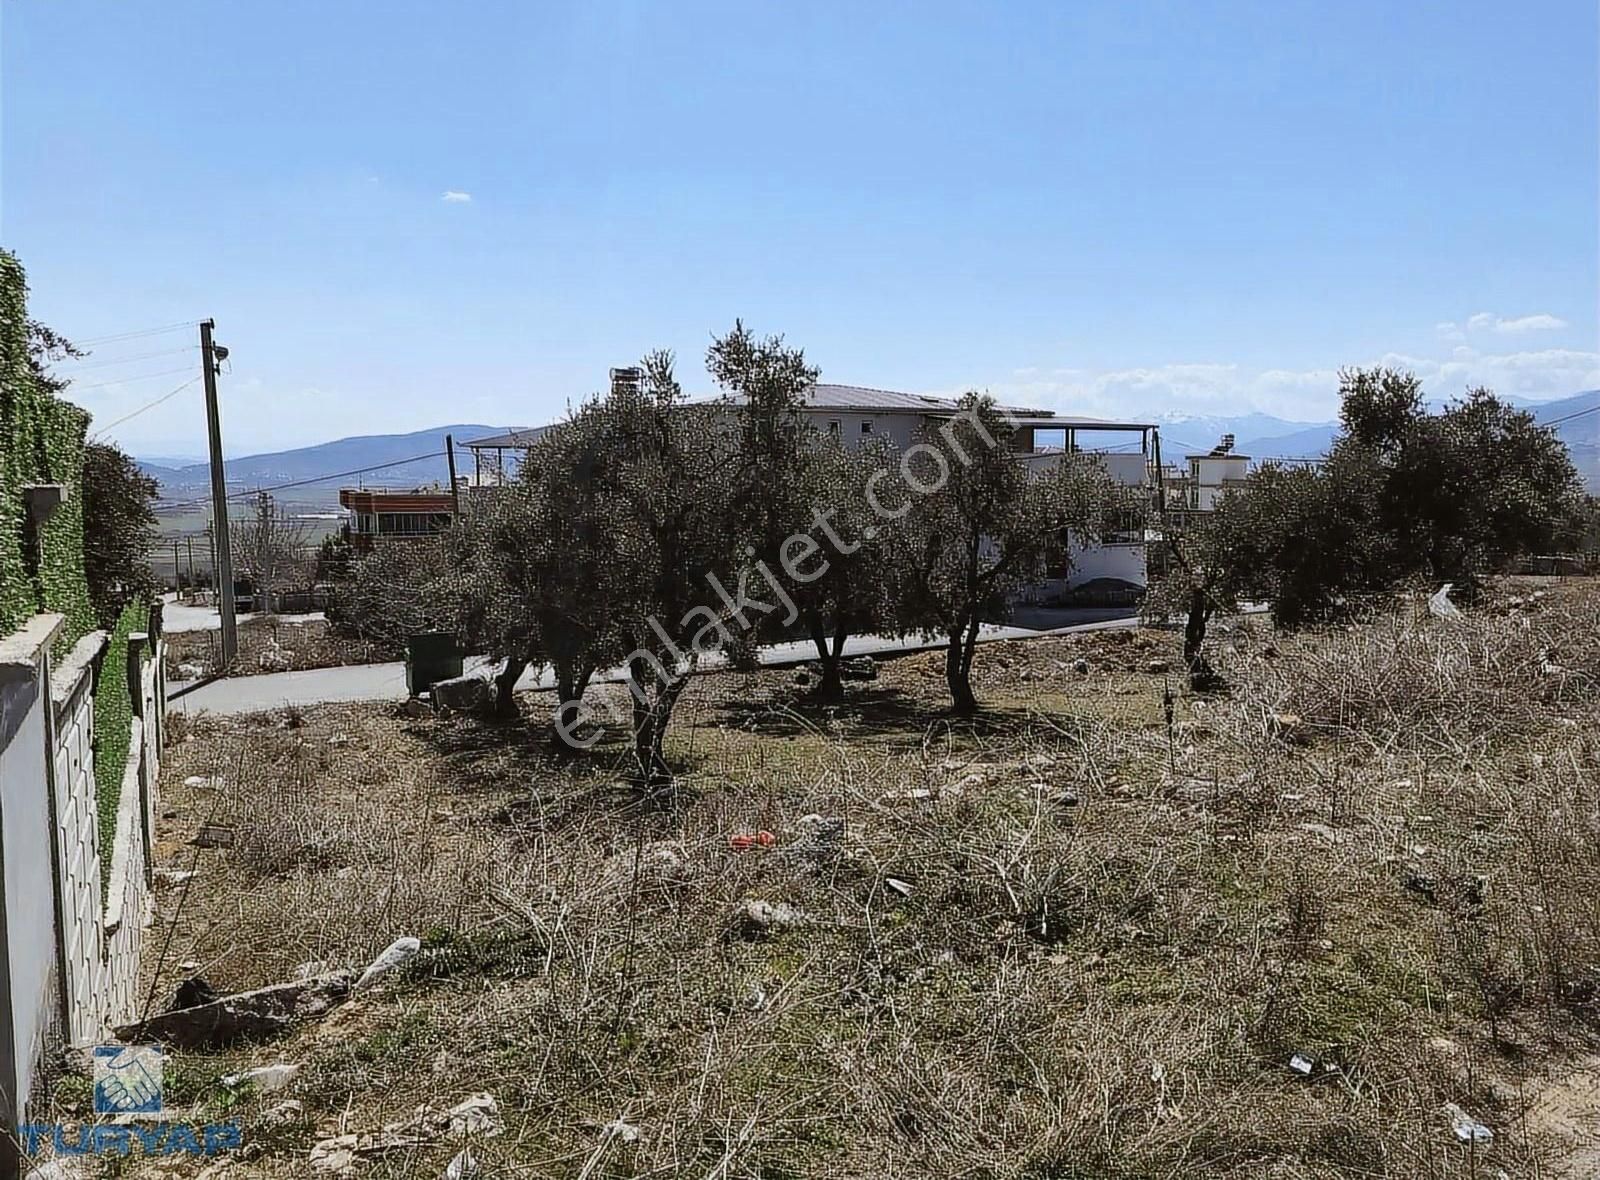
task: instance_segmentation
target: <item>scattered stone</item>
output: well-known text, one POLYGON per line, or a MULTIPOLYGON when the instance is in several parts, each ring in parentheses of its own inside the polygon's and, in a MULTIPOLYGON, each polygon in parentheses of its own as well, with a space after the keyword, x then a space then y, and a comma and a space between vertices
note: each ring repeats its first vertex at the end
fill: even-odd
POLYGON ((199 962, 194 960, 185 960, 178 964, 179 969, 187 973, 191 973, 197 971, 200 966, 199 962))
POLYGON ((850 659, 843 660, 840 665, 840 676, 841 680, 866 681, 872 681, 878 678, 878 665, 872 656, 868 655, 850 659))
POLYGON ((1160 659, 1156 659, 1148 662, 1146 666, 1146 673, 1153 675, 1166 675, 1170 670, 1170 663, 1166 660, 1160 659))
POLYGON ((421 949, 420 939, 410 936, 405 936, 396 940, 371 963, 356 982, 350 991, 358 993, 372 986, 382 978, 415 956, 421 949))
POLYGON ((262 1112, 256 1121, 259 1128, 272 1128, 284 1126, 302 1121, 305 1116, 303 1103, 293 1098, 279 1103, 262 1112))
POLYGON ((1055 804, 1059 807, 1070 809, 1079 806, 1080 802, 1079 796, 1074 792, 1070 790, 1066 790, 1055 797, 1055 804))
POLYGON ((221 848, 232 847, 235 841, 235 831, 231 826, 212 824, 202 824, 191 841, 194 846, 202 848, 221 848))
POLYGON ((210 1002, 173 1010, 148 1020, 118 1027, 115 1035, 124 1042, 159 1041, 182 1048, 205 1049, 221 1047, 242 1039, 260 1039, 280 1033, 296 1022, 319 1017, 344 1001, 350 994, 350 975, 344 971, 302 981, 284 983, 253 991, 221 997, 210 1002))
POLYGON ((222 776, 218 775, 207 776, 197 775, 190 775, 183 780, 183 785, 186 789, 195 790, 220 788, 222 784, 222 776))
POLYGON ((1464 1143, 1488 1144, 1493 1141, 1494 1133, 1492 1129, 1474 1119, 1455 1103, 1446 1103, 1442 1109, 1450 1122, 1457 1139, 1464 1143))
POLYGON ((677 841, 663 840, 649 843, 641 849, 639 860, 641 875, 660 882, 668 882, 678 880, 685 876, 688 868, 688 857, 683 845, 677 841))
POLYGON ((738 913, 738 932, 745 938, 754 939, 795 929, 803 925, 805 921, 803 913, 787 903, 781 902, 775 904, 759 899, 748 899, 740 907, 738 913))
POLYGON ((226 1076, 222 1080, 223 1084, 232 1090, 247 1085, 253 1085, 260 1093, 274 1093, 282 1090, 291 1084, 300 1071, 300 1066, 286 1063, 277 1063, 226 1076))
POLYGON ((844 854, 845 819, 812 813, 803 817, 794 824, 795 834, 786 844, 783 854, 786 859, 798 862, 805 867, 814 871, 836 864, 844 854))
POLYGON ((352 740, 348 735, 332 735, 327 739, 327 743, 330 747, 341 748, 351 745, 352 740))
POLYGON ((426 718, 433 715, 433 708, 429 703, 418 698, 411 698, 400 706, 400 711, 403 716, 416 719, 426 718))
POLYGON ((205 672, 202 667, 193 663, 186 662, 178 664, 178 679, 187 681, 198 680, 204 678, 205 672))
POLYGON ((431 696, 436 710, 473 713, 484 710, 493 704, 495 697, 494 689, 489 680, 482 675, 470 674, 434 682, 431 687, 431 696))
POLYGON ((1083 658, 1076 659, 1072 665, 1072 669, 1078 676, 1085 676, 1089 674, 1091 670, 1089 662, 1083 658))
POLYGON ((194 976, 181 982, 176 990, 173 1006, 173 1010, 192 1008, 216 1002, 221 996, 207 980, 199 976, 194 976))
POLYGON ((313 1172, 342 1176, 353 1174, 357 1160, 360 1137, 354 1134, 344 1134, 321 1140, 312 1146, 309 1161, 313 1172))

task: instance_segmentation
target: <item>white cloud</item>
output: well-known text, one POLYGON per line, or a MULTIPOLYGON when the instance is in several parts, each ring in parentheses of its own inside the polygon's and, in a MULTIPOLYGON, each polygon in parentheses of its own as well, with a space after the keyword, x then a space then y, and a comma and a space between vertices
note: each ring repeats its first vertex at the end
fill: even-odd
POLYGON ((1436 324, 1435 329, 1441 339, 1452 341, 1464 340, 1465 335, 1460 326, 1451 320, 1436 324))
MULTIPOLYGON (((1467 319, 1467 329, 1474 331, 1490 331, 1503 334, 1518 334, 1533 331, 1560 330, 1568 326, 1568 321, 1548 313, 1539 313, 1510 318, 1506 318, 1490 312, 1479 312, 1467 319)), ((1439 332, 1452 340, 1460 337, 1445 334, 1445 328, 1455 329, 1455 324, 1439 324, 1439 332)))
POLYGON ((441 199, 445 203, 470 203, 473 199, 471 194, 467 192, 458 190, 446 190, 443 194, 441 199))
MULTIPOLYGON (((1236 415, 1256 410, 1289 420, 1324 421, 1337 417, 1338 372, 1331 369, 1250 369, 1234 364, 1189 362, 1117 370, 1033 369, 1029 372, 1048 375, 1013 380, 992 386, 991 392, 1005 400, 1094 416, 1123 417, 1132 414, 1182 413, 1236 415)), ((1459 344, 1444 358, 1397 353, 1363 359, 1358 363, 1407 369, 1419 375, 1429 396, 1449 399, 1477 386, 1530 398, 1559 397, 1600 386, 1600 353, 1565 348, 1490 354, 1459 344)))
POLYGON ((1557 330, 1567 327, 1567 321, 1547 313, 1541 313, 1510 319, 1502 319, 1497 322, 1495 330, 1502 333, 1518 333, 1530 331, 1557 330))

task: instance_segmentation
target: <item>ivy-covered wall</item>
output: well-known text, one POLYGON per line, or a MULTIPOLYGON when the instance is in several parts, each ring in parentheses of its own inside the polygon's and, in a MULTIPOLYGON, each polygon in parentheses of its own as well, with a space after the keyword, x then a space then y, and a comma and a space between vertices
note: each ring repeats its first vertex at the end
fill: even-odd
POLYGON ((42 390, 29 363, 25 273, 14 255, 0 249, 0 635, 7 634, 40 609, 61 612, 67 620, 61 642, 67 645, 94 627, 83 562, 82 474, 88 413, 42 390), (30 483, 62 483, 68 486, 68 499, 38 531, 38 570, 29 569, 23 487, 30 483))

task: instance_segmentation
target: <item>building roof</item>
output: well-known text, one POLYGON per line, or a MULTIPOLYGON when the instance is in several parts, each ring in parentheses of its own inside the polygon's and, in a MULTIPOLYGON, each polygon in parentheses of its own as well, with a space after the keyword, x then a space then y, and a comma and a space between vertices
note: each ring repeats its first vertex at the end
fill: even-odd
MULTIPOLYGON (((807 409, 817 411, 893 412, 897 411, 933 414, 951 414, 957 411, 956 400, 952 398, 849 385, 821 383, 811 386, 806 395, 807 409)), ((1001 409, 1014 415, 1051 416, 1048 410, 1020 407, 1002 406, 1001 409)), ((713 400, 740 405, 744 399, 741 394, 727 394, 713 400)))
POLYGON ((548 426, 530 428, 515 428, 499 434, 464 442, 464 446, 471 449, 502 449, 525 448, 534 445, 549 428, 548 426))
MULTIPOLYGON (((1159 428, 1156 423, 1111 420, 1077 416, 1057 415, 1052 412, 1010 409, 1013 423, 1018 426, 1057 430, 1062 429, 1118 431, 1141 431, 1159 428)), ((952 414, 954 409, 946 409, 943 413, 952 414)))

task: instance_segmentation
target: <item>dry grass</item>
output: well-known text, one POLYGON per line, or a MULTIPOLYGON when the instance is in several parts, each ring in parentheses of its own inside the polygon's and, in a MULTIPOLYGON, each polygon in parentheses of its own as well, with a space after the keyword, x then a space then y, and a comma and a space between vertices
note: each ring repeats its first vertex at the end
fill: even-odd
MULTIPOLYGON (((224 990, 273 982, 312 958, 357 966, 402 933, 428 939, 427 966, 277 1043, 177 1058, 178 1098, 244 1120, 249 1154, 228 1176, 305 1176, 311 1143, 485 1089, 499 1098, 508 1130, 476 1148, 493 1176, 1471 1177, 1575 1175, 1573 1099, 1549 1088, 1600 1032, 1600 792, 1595 749, 1600 598, 1575 593, 1522 613, 1443 623, 1398 619, 1289 641, 1250 626, 1220 636, 1229 695, 1176 701, 1170 731, 1162 709, 1171 637, 1093 635, 996 646, 979 654, 978 688, 992 710, 976 725, 941 714, 937 656, 899 659, 841 709, 818 710, 776 672, 705 678, 686 700, 674 752, 686 771, 680 808, 647 812, 619 783, 620 746, 562 763, 527 728, 401 718, 386 707, 341 707, 193 725, 168 761, 161 863, 201 874, 160 899, 172 946, 154 983, 163 1002, 191 963, 224 990), (261 1113, 282 1095, 232 1101, 214 1080, 235 1068, 282 1059, 301 1062, 305 1121, 266 1129, 261 1113), (1453 1100, 1497 1130, 1491 1147, 1463 1148, 1439 1108, 1453 1100), (747 899, 787 904, 803 915, 796 928, 754 930, 739 917, 747 899), (184 842, 202 821, 233 826, 233 848, 197 852, 184 842), (766 829, 773 847, 735 851, 729 836, 766 829), (184 776, 221 773, 221 789, 186 790, 184 776), (631 1143, 602 1129, 621 1118, 641 1131, 631 1143), (1317 1060, 1311 1080, 1289 1068, 1295 1052, 1317 1060)), ((366 1176, 438 1176, 456 1147, 439 1142, 363 1164, 366 1176)))
MULTIPOLYGON (((258 617, 241 621, 237 629, 239 652, 234 675, 246 675, 382 662, 395 658, 370 642, 332 632, 327 621, 281 622, 272 617, 258 617)), ((220 633, 216 631, 169 632, 166 637, 166 663, 168 676, 174 679, 191 679, 181 670, 186 667, 200 669, 202 675, 214 675, 220 668, 220 633)))

